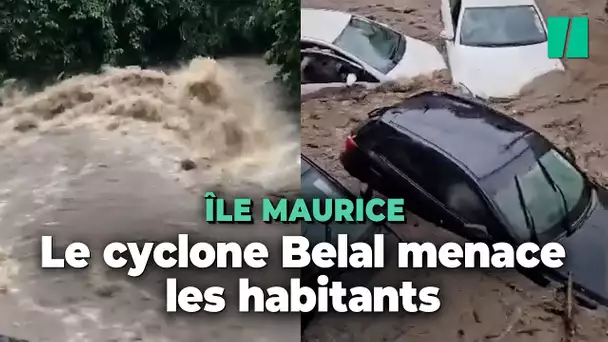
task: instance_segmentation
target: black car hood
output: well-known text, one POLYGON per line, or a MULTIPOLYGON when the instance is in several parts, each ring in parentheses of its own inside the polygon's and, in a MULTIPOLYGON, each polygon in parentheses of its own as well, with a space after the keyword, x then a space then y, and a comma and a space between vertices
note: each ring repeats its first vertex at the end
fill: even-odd
POLYGON ((579 286, 591 297, 605 305, 608 305, 608 191, 598 187, 596 193, 597 200, 588 217, 579 229, 572 235, 561 240, 560 242, 564 247, 566 251, 565 265, 558 270, 563 276, 567 276, 568 272, 572 272, 572 276, 573 282, 579 286))

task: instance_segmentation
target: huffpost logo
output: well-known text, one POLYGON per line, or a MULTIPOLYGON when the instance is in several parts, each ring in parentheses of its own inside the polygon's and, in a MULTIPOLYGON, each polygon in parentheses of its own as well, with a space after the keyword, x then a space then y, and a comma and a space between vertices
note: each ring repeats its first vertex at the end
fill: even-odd
POLYGON ((548 29, 548 57, 553 59, 564 58, 572 58, 585 59, 589 57, 589 38, 588 34, 589 28, 589 21, 587 17, 548 17, 547 25, 548 29))

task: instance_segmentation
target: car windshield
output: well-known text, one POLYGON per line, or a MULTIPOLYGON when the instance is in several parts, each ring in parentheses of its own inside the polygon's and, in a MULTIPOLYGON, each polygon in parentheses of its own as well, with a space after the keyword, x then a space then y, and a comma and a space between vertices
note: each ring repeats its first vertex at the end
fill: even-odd
POLYGON ((386 74, 394 68, 402 58, 405 52, 405 39, 399 34, 385 27, 374 22, 355 17, 353 17, 337 39, 334 41, 334 45, 355 56, 370 66, 384 74, 386 74))
POLYGON ((546 34, 537 10, 532 6, 510 6, 506 7, 487 7, 469 8, 465 9, 461 21, 460 44, 468 46, 487 47, 522 46, 541 43, 546 41, 546 34))
POLYGON ((587 184, 579 171, 555 150, 550 150, 543 155, 538 160, 545 168, 550 177, 565 196, 566 208, 564 208, 564 201, 559 192, 554 190, 544 174, 540 164, 536 164, 527 171, 516 176, 520 186, 521 195, 518 191, 517 181, 513 177, 513 180, 494 194, 493 199, 496 205, 510 225, 517 237, 523 241, 530 241, 533 236, 526 222, 526 218, 520 200, 521 196, 540 240, 551 241, 565 232, 561 224, 566 212, 570 220, 576 220, 585 209, 589 200, 587 184))
MULTIPOLYGON (((337 243, 337 234, 349 234, 349 241, 356 241, 366 233, 371 228, 372 222, 366 223, 329 223, 328 225, 321 223, 302 223, 302 235, 306 237, 312 245, 322 242, 328 242, 337 243), (329 241, 327 241, 327 232, 329 235, 329 241)), ((314 198, 345 198, 346 194, 343 193, 340 188, 327 179, 319 172, 305 162, 302 164, 301 187, 302 197, 306 200, 310 200, 314 198)))

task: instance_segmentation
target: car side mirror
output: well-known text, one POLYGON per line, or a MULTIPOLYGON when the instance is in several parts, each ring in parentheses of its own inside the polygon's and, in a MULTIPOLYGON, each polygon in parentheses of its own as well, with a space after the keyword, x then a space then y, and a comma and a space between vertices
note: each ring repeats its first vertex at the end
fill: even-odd
POLYGON ((454 39, 454 35, 453 32, 446 30, 444 30, 440 32, 440 38, 444 40, 452 40, 454 39))
POLYGON ((346 78, 346 85, 349 86, 350 86, 354 85, 357 80, 357 76, 355 74, 351 73, 349 73, 346 78))

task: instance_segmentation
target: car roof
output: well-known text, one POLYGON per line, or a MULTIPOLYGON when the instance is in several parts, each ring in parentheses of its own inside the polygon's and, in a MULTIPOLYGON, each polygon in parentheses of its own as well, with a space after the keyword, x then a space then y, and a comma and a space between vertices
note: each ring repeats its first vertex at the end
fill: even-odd
POLYGON ((381 120, 388 125, 427 145, 432 147, 467 169, 480 180, 513 160, 525 150, 529 148, 527 140, 521 138, 535 131, 511 118, 480 103, 455 96, 447 93, 430 91, 414 95, 383 114, 381 120))
POLYGON ((347 13, 330 10, 306 8, 301 8, 301 39, 313 39, 329 43, 333 43, 348 24, 352 17, 352 15, 347 13))
POLYGON ((462 8, 479 7, 497 7, 518 6, 527 6, 536 5, 536 2, 533 0, 462 0, 462 8))

